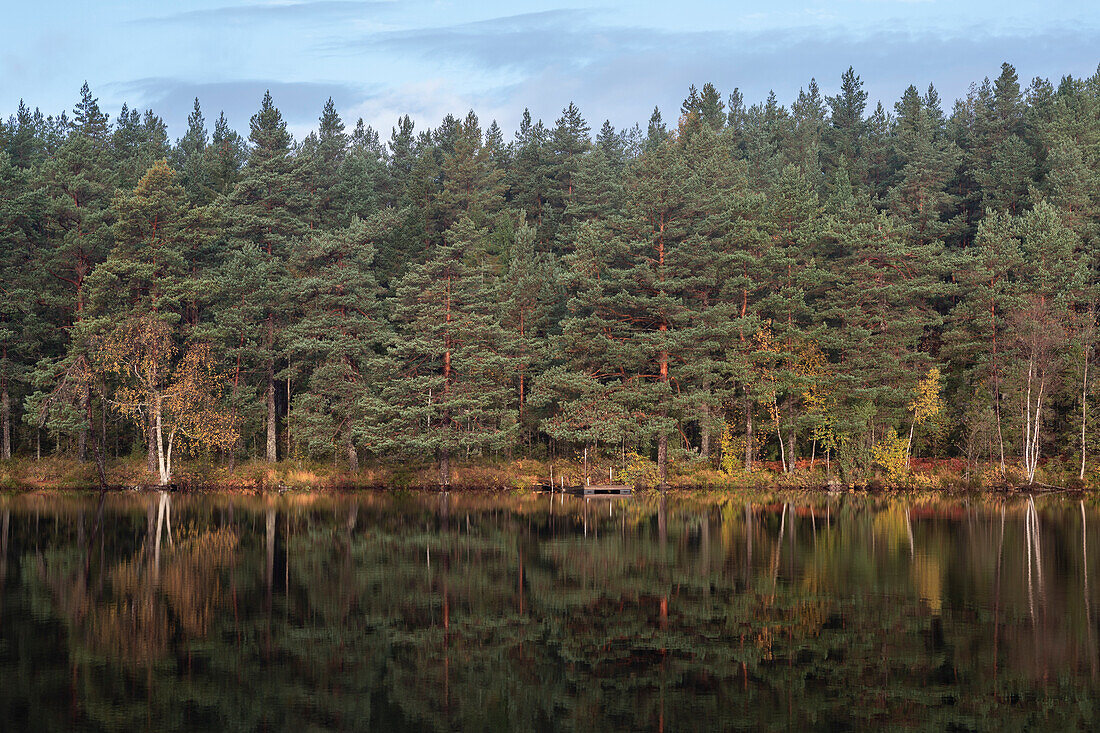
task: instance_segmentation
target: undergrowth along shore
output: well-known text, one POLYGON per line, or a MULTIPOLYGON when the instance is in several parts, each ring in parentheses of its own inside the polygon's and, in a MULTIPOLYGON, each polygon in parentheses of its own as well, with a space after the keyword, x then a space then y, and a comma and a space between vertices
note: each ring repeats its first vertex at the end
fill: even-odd
MULTIPOLYGON (((669 489, 705 491, 809 489, 832 490, 916 490, 954 492, 1018 490, 1048 491, 1053 490, 1088 491, 1100 486, 1100 463, 1089 466, 1083 481, 1078 476, 1079 466, 1051 461, 1040 467, 1035 483, 1029 486, 1022 468, 1011 464, 1003 477, 998 465, 982 464, 968 466, 963 459, 914 459, 911 472, 891 481, 884 472, 875 472, 859 483, 845 483, 822 462, 801 462, 791 473, 782 473, 776 465, 765 463, 752 472, 738 471, 729 473, 698 463, 672 464, 669 475, 669 489)), ((274 464, 261 461, 243 462, 230 471, 229 467, 195 460, 180 466, 170 486, 178 490, 220 489, 248 491, 362 489, 438 489, 438 471, 433 461, 371 462, 355 473, 325 463, 288 459, 274 464)), ((552 472, 556 486, 563 477, 566 486, 582 484, 585 479, 584 463, 578 461, 519 459, 508 461, 468 461, 452 466, 450 489, 533 490, 548 482, 552 472)), ((0 462, 0 490, 94 489, 100 486, 94 462, 51 457, 39 460, 20 458, 0 462)), ((612 480, 643 489, 656 489, 656 475, 647 462, 611 465, 606 461, 588 465, 588 477, 593 484, 612 480)), ((140 459, 122 458, 106 462, 108 488, 157 488, 157 481, 140 459)))

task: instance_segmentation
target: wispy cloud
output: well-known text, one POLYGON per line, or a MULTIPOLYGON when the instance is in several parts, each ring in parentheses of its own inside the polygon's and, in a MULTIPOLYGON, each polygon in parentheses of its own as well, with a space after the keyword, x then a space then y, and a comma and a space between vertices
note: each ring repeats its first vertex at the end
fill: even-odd
POLYGON ((149 16, 137 19, 132 22, 143 24, 203 24, 212 23, 302 21, 330 22, 335 20, 361 18, 395 8, 397 4, 391 1, 331 0, 309 0, 302 2, 289 2, 230 5, 211 8, 191 10, 157 16, 149 16))
MULTIPOLYGON (((862 75, 872 100, 890 108, 907 85, 934 82, 948 104, 982 76, 998 74, 1001 60, 1016 64, 1021 77, 1091 74, 1096 69, 1095 28, 1083 24, 1023 28, 973 23, 933 28, 910 25, 891 16, 857 27, 803 15, 755 22, 665 25, 639 13, 613 13, 607 9, 566 8, 469 20, 477 11, 449 3, 439 6, 419 1, 403 3, 306 0, 281 4, 251 4, 182 12, 144 21, 191 24, 178 35, 194 37, 195 64, 183 72, 162 64, 146 78, 121 84, 111 98, 153 107, 180 131, 196 95, 211 118, 221 109, 242 132, 267 87, 295 132, 313 127, 324 99, 331 95, 350 124, 357 116, 385 131, 400 114, 410 113, 421 128, 436 125, 444 113, 464 114, 472 106, 486 123, 495 117, 507 129, 515 126, 524 107, 551 123, 570 100, 576 102, 593 125, 608 117, 617 127, 645 121, 656 103, 671 124, 689 85, 713 82, 724 94, 739 86, 749 102, 762 100, 772 88, 788 104, 813 75, 827 93, 835 93, 841 73, 851 64, 862 75), (204 42, 227 53, 214 65, 205 65, 204 42), (245 24, 271 20, 272 26, 253 33, 245 24), (299 33, 310 18, 328 22, 299 33), (265 38, 283 39, 275 56, 265 38), (202 84, 184 80, 212 78, 220 81, 202 84)), ((767 13, 783 15, 794 11, 780 1, 767 13)))
POLYGON ((907 85, 916 84, 921 88, 932 82, 944 93, 949 106, 952 96, 965 94, 968 85, 986 75, 998 75, 1001 60, 1016 64, 1022 80, 1065 73, 1090 74, 1095 70, 1094 36, 1090 32, 1067 29, 1012 37, 984 34, 977 28, 960 29, 959 37, 890 31, 870 33, 855 38, 836 34, 764 34, 713 39, 698 38, 671 46, 655 46, 626 53, 610 54, 589 64, 579 74, 547 69, 524 80, 513 92, 518 100, 555 100, 558 106, 572 99, 583 107, 626 123, 643 119, 655 102, 660 104, 670 122, 689 85, 712 81, 725 93, 739 86, 749 102, 762 100, 771 88, 788 103, 813 75, 828 93, 835 93, 841 73, 851 64, 864 80, 873 106, 879 99, 889 109, 907 85))
POLYGON ((427 59, 467 62, 489 69, 532 69, 552 64, 581 65, 599 53, 598 33, 581 29, 593 29, 593 12, 580 10, 551 10, 467 23, 368 34, 353 40, 343 40, 329 44, 329 50, 336 52, 377 51, 411 55, 427 59), (584 36, 585 44, 576 44, 578 36, 584 36))
POLYGON ((532 71, 551 65, 579 67, 608 54, 650 47, 671 35, 648 29, 601 26, 596 21, 596 13, 587 10, 560 9, 514 15, 451 25, 372 33, 350 40, 341 40, 328 44, 329 51, 386 51, 414 55, 424 59, 469 62, 483 68, 495 70, 508 69, 532 71))

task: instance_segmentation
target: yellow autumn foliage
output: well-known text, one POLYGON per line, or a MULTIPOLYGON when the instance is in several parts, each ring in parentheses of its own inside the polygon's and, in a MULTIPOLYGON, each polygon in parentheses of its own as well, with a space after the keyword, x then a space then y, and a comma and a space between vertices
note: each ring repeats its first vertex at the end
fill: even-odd
POLYGON ((638 487, 656 487, 660 482, 660 476, 657 464, 635 452, 631 451, 625 455, 625 467, 615 471, 615 479, 619 482, 638 487))
POLYGON ((908 440, 897 435, 896 431, 892 429, 872 449, 872 460, 885 470, 890 481, 897 482, 905 478, 908 472, 907 465, 908 440))
POLYGON ((926 377, 918 382, 915 395, 909 406, 909 410, 914 414, 914 423, 920 426, 937 415, 945 408, 942 394, 941 373, 938 367, 931 367, 926 377))

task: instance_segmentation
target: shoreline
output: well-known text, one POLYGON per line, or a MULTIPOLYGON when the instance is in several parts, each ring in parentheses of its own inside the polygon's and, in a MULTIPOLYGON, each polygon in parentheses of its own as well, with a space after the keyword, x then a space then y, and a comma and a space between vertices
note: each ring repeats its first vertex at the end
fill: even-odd
MULTIPOLYGON (((777 472, 765 463, 752 472, 723 473, 700 462, 675 464, 665 493, 709 494, 788 491, 821 494, 868 493, 921 493, 951 495, 1043 494, 1059 493, 1089 495, 1096 484, 1096 468, 1082 481, 1054 462, 1045 466, 1041 480, 1029 485, 1013 466, 1004 479, 994 467, 980 465, 967 472, 958 459, 925 459, 914 462, 914 470, 902 482, 891 482, 881 474, 871 474, 858 482, 844 483, 819 462, 814 468, 800 467, 788 474, 777 472)), ((233 468, 197 461, 182 466, 167 486, 160 485, 136 456, 107 461, 107 491, 116 492, 169 490, 175 492, 283 493, 288 491, 341 492, 368 491, 441 491, 434 463, 426 461, 370 462, 354 474, 335 466, 297 459, 270 464, 258 461, 242 462, 233 468)), ((453 465, 448 492, 544 492, 551 474, 557 484, 564 476, 566 485, 584 484, 584 464, 576 461, 516 459, 509 461, 473 461, 453 465)), ((0 462, 0 492, 69 491, 101 491, 94 462, 52 457, 39 460, 20 458, 0 462)), ((610 467, 617 482, 633 486, 637 493, 660 495, 652 475, 634 475, 605 461, 589 465, 588 478, 607 477, 610 467)))

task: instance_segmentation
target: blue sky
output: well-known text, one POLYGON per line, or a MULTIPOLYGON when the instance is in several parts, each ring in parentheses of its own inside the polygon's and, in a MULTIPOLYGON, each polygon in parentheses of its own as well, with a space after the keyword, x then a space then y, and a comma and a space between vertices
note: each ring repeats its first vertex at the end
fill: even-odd
POLYGON ((436 125, 448 111, 460 116, 473 107, 485 124, 496 118, 510 135, 525 106, 550 124, 573 99, 595 130, 606 117, 618 128, 645 121, 656 104, 672 122, 689 85, 713 82, 724 95, 739 86, 748 102, 761 101, 772 88, 786 105, 814 75, 826 93, 835 92, 841 73, 852 64, 863 79, 872 99, 891 106, 907 85, 935 83, 947 105, 984 76, 996 77, 1002 60, 1015 64, 1024 85, 1033 77, 1090 76, 1100 62, 1100 5, 1087 0, 1016 2, 1009 0, 839 0, 750 2, 703 0, 584 3, 423 0, 324 0, 149 2, 118 0, 27 2, 7 0, 0 18, 0 115, 13 113, 20 98, 50 114, 72 108, 84 79, 113 116, 123 103, 154 110, 168 121, 172 138, 181 134, 194 97, 200 97, 209 124, 221 109, 242 133, 268 87, 298 138, 312 127, 326 98, 331 95, 348 124, 360 116, 387 135, 399 114, 411 113, 419 129, 436 125))

